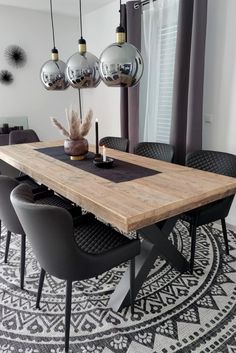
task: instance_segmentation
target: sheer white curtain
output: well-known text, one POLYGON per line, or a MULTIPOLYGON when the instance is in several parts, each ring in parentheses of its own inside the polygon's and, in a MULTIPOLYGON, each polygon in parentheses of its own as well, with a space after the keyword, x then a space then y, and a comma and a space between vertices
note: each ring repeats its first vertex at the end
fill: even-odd
POLYGON ((179 0, 161 0, 153 1, 151 0, 149 5, 144 6, 142 18, 142 52, 144 59, 145 66, 144 73, 140 86, 140 141, 149 141, 168 142, 170 130, 171 110, 173 86, 174 60, 175 56, 178 10, 179 0))

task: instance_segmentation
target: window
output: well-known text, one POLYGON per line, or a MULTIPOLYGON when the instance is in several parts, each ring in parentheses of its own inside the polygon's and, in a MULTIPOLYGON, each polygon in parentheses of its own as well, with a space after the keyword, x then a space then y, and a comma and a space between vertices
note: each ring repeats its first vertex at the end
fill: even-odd
POLYGON ((169 141, 171 122, 172 105, 173 89, 174 71, 175 57, 176 39, 177 31, 177 25, 162 28, 161 33, 162 40, 161 41, 161 49, 160 72, 158 106, 158 110, 156 122, 156 140, 159 142, 169 143, 169 141))
POLYGON ((144 57, 145 68, 143 77, 140 84, 140 141, 156 141, 165 143, 169 143, 171 121, 173 90, 174 70, 176 47, 177 30, 178 8, 178 0, 168 0, 164 2, 158 0, 154 6, 143 11, 142 36, 142 53, 144 57))

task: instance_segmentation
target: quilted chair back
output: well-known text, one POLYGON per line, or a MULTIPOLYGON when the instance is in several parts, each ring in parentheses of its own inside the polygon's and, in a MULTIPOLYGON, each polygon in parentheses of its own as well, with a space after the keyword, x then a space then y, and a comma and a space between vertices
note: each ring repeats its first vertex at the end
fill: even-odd
POLYGON ((212 172, 223 175, 232 177, 236 177, 236 156, 225 152, 212 151, 206 150, 202 150, 198 151, 192 152, 186 155, 186 166, 206 171, 212 172))
POLYGON ((100 139, 99 145, 101 146, 105 146, 108 148, 114 149, 117 150, 124 152, 126 152, 128 151, 128 147, 129 143, 128 139, 120 137, 106 136, 108 137, 102 137, 104 138, 100 139))
POLYGON ((150 158, 171 162, 173 161, 174 153, 174 148, 172 145, 163 143, 153 142, 141 142, 135 147, 134 152, 135 154, 143 156, 150 158))
POLYGON ((38 142, 40 141, 39 138, 34 130, 30 129, 26 129, 28 130, 14 130, 10 132, 9 137, 9 143, 10 145, 15 144, 30 143, 34 142, 38 142))

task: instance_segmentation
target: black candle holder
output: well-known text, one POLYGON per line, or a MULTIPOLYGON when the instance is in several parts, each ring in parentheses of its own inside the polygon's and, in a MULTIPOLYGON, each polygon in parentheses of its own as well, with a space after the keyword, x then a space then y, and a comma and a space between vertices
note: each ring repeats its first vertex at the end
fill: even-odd
POLYGON ((100 168, 111 168, 113 165, 114 159, 110 158, 111 157, 106 157, 106 159, 104 162, 102 157, 98 157, 100 158, 94 158, 93 162, 95 165, 96 166, 100 168))

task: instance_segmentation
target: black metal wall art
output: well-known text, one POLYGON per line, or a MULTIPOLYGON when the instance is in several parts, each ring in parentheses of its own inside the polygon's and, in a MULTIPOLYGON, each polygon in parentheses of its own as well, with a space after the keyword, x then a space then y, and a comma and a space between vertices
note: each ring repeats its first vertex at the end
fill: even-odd
POLYGON ((25 51, 20 47, 16 45, 9 45, 5 50, 5 56, 8 63, 12 66, 17 67, 15 68, 20 68, 24 66, 26 62, 27 58, 25 51))
POLYGON ((0 83, 7 85, 9 85, 13 82, 14 78, 12 74, 12 73, 7 70, 1 70, 0 73, 0 83))

